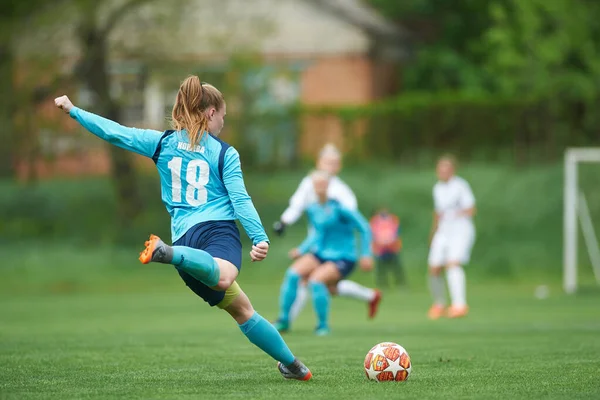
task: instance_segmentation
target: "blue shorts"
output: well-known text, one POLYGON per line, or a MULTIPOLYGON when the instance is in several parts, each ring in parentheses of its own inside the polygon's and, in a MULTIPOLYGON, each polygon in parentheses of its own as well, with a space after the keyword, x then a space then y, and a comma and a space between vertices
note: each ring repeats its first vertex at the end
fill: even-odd
POLYGON ((322 264, 329 262, 333 263, 336 267, 340 273, 342 279, 348 276, 354 269, 355 265, 355 261, 351 260, 335 260, 325 259, 313 253, 313 256, 322 264))
MULTIPOLYGON (((206 221, 198 224, 189 229, 183 236, 173 243, 174 246, 184 246, 206 251, 213 257, 223 259, 228 261, 235 265, 238 270, 241 270, 242 252, 242 246, 240 238, 240 234, 235 221, 206 221)), ((176 269, 187 286, 197 295, 212 306, 219 304, 225 298, 225 291, 217 291, 207 286, 182 270, 176 269)))

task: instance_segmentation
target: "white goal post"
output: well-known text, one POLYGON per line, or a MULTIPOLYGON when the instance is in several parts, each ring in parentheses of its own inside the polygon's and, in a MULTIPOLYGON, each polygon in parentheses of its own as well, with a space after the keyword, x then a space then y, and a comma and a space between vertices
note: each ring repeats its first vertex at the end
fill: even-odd
POLYGON ((578 164, 583 163, 600 163, 600 148, 568 148, 565 154, 564 194, 563 249, 563 288, 568 293, 574 293, 577 289, 577 280, 578 262, 577 258, 578 248, 578 218, 580 224, 596 280, 600 285, 600 250, 584 193, 579 189, 578 178, 578 164))

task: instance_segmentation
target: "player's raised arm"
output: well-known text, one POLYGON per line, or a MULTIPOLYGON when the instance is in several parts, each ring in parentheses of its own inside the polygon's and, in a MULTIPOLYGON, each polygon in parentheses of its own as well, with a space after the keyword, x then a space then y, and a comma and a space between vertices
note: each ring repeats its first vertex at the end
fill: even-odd
POLYGON ((244 183, 239 154, 232 146, 227 151, 225 156, 223 172, 223 181, 227 190, 237 218, 238 218, 254 245, 256 245, 262 242, 268 243, 269 240, 257 212, 247 191, 244 183))
POLYGON ((162 132, 151 130, 125 127, 111 120, 102 117, 74 106, 67 96, 62 96, 55 99, 56 106, 68 113, 71 117, 80 123, 84 128, 100 138, 123 149, 128 150, 147 157, 152 157, 162 136, 162 132))
POLYGON ((358 210, 349 210, 342 207, 341 211, 344 217, 350 220, 359 232, 360 233, 361 243, 360 251, 361 257, 372 257, 372 234, 369 222, 358 210))

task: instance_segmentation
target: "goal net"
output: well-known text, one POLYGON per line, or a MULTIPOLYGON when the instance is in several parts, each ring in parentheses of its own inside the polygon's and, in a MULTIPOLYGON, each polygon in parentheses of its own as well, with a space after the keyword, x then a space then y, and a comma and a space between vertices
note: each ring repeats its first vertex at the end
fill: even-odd
POLYGON ((600 249, 593 221, 600 198, 599 195, 600 171, 597 165, 595 172, 589 169, 590 164, 595 163, 600 164, 600 148, 568 148, 565 154, 564 208, 563 235, 564 244, 563 275, 563 288, 568 293, 574 293, 578 287, 578 271, 580 266, 587 264, 587 260, 579 260, 579 231, 581 230, 585 252, 591 265, 596 282, 600 285, 600 249))

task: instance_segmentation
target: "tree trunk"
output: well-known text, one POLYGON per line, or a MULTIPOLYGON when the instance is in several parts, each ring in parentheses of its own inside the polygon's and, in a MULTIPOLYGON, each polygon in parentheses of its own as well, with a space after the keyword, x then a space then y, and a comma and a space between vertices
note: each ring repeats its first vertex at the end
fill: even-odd
POLYGON ((3 93, 0 97, 0 144, 0 178, 10 178, 15 176, 14 155, 16 151, 14 118, 15 104, 13 67, 14 69, 14 59, 10 43, 0 43, 0 93, 3 93))
MULTIPOLYGON (((84 54, 80 71, 82 75, 82 80, 95 95, 95 107, 100 114, 109 119, 117 121, 121 118, 119 107, 110 95, 110 79, 108 71, 106 38, 94 26, 88 25, 80 32, 84 50, 84 54)), ((111 176, 117 197, 119 220, 125 226, 129 225, 140 213, 143 205, 139 189, 138 181, 132 158, 128 152, 110 144, 109 152, 111 160, 111 176)))

